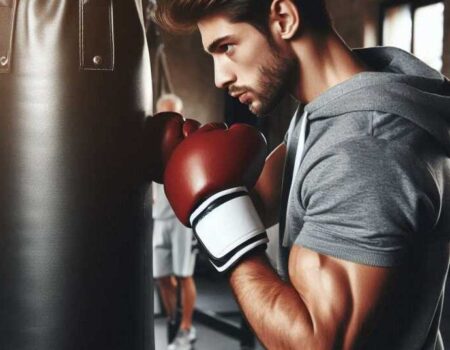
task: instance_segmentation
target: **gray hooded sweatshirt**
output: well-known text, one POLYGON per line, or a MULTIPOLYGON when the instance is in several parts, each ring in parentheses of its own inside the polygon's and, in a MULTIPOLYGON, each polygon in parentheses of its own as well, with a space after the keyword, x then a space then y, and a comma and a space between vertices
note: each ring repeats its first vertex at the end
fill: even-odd
POLYGON ((443 303, 444 288, 449 263, 450 207, 450 87, 446 78, 410 54, 396 48, 371 48, 355 50, 356 54, 371 67, 371 71, 358 74, 346 81, 328 90, 306 106, 302 118, 307 118, 306 137, 301 162, 294 175, 291 165, 296 152, 300 123, 293 124, 288 136, 288 155, 283 186, 284 203, 280 223, 281 230, 279 272, 286 279, 288 252, 294 243, 320 253, 364 265, 393 268, 398 272, 395 290, 390 293, 388 301, 378 306, 383 321, 365 337, 364 349, 403 350, 426 349, 443 349, 439 326, 443 303))

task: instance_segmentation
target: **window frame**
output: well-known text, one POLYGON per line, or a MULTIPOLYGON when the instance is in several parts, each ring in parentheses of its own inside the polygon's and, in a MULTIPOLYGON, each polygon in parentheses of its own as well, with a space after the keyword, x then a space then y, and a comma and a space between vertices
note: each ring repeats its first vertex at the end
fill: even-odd
POLYGON ((383 34, 384 20, 388 9, 394 7, 401 5, 410 5, 410 12, 412 24, 411 43, 410 52, 414 54, 414 39, 415 17, 415 13, 417 9, 422 7, 438 3, 443 2, 443 0, 386 0, 381 3, 380 6, 378 32, 378 45, 383 45, 383 34))

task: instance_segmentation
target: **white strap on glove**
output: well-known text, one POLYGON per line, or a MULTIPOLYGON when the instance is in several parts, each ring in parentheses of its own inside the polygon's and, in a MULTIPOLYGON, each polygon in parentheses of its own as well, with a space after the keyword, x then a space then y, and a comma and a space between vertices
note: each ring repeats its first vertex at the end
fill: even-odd
POLYGON ((213 266, 220 272, 224 272, 229 269, 247 253, 259 247, 268 243, 268 237, 265 231, 265 228, 249 196, 248 191, 245 187, 238 187, 222 191, 210 197, 199 206, 190 216, 190 221, 195 234, 201 245, 206 251, 213 266))

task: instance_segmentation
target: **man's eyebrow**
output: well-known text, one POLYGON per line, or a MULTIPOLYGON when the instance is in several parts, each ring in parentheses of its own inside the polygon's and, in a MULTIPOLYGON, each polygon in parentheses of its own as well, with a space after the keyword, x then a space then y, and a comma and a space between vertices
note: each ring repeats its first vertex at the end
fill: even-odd
POLYGON ((209 53, 213 53, 217 51, 217 49, 221 44, 223 42, 231 39, 232 37, 231 35, 228 35, 218 38, 215 40, 208 46, 206 51, 209 53))

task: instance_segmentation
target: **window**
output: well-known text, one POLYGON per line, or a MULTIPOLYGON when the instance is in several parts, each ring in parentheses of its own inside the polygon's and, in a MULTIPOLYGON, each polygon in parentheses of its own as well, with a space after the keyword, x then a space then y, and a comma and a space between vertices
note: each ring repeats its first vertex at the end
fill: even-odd
POLYGON ((395 46, 407 51, 411 51, 413 28, 411 13, 411 6, 407 4, 403 5, 393 6, 386 9, 384 14, 383 29, 383 45, 388 46, 395 46))
POLYGON ((390 1, 382 5, 381 13, 382 19, 380 26, 380 44, 388 46, 396 46, 412 53, 432 67, 440 71, 442 67, 443 44, 444 32, 444 5, 442 1, 422 0, 420 1, 390 1))

